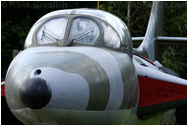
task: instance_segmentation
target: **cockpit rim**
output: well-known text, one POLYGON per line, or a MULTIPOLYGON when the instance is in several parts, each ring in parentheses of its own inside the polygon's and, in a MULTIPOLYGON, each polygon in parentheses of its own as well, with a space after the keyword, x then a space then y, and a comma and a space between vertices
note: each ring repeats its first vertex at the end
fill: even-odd
POLYGON ((126 50, 128 50, 128 46, 125 44, 122 43, 126 43, 122 40, 120 39, 120 47, 118 48, 104 46, 98 41, 102 41, 102 37, 100 36, 104 36, 104 31, 102 26, 100 22, 102 21, 103 22, 108 24, 117 34, 120 37, 120 35, 114 27, 106 21, 98 17, 92 15, 80 14, 74 14, 68 13, 70 14, 56 14, 49 16, 44 16, 35 23, 31 29, 29 33, 33 30, 33 27, 35 27, 34 29, 34 33, 32 34, 27 34, 29 35, 27 36, 32 35, 31 39, 30 37, 31 44, 27 44, 28 40, 26 37, 26 39, 24 48, 40 46, 63 46, 63 44, 59 43, 44 44, 42 45, 37 44, 37 42, 36 37, 35 37, 38 30, 46 21, 51 20, 54 18, 67 17, 68 19, 68 24, 67 24, 65 36, 68 36, 67 33, 70 33, 70 26, 72 22, 73 19, 80 17, 88 18, 96 22, 99 27, 100 33, 100 34, 97 39, 95 43, 94 41, 94 45, 82 44, 74 44, 77 46, 81 45, 84 46, 93 46, 105 48, 111 49, 116 51, 127 52, 126 50), (37 26, 37 27, 34 26, 38 25, 37 26), (43 18, 44 17, 46 18, 43 18))
MULTIPOLYGON (((80 18, 86 18, 91 20, 97 24, 99 28, 100 34, 97 39, 92 45, 88 44, 74 43, 76 45, 82 45, 102 47, 104 45, 99 44, 98 42, 100 38, 101 37, 102 37, 104 33, 103 30, 101 23, 102 22, 106 23, 107 24, 113 28, 113 29, 118 35, 119 37, 119 35, 116 30, 117 29, 114 29, 112 25, 107 22, 106 21, 96 17, 92 16, 88 15, 90 16, 80 14, 72 15, 68 15, 62 14, 64 15, 57 15, 50 17, 44 19, 37 23, 41 23, 40 24, 35 30, 34 34, 32 36, 32 40, 33 40, 35 44, 31 45, 34 46, 61 46, 57 44, 59 43, 52 43, 42 44, 38 44, 37 40, 36 39, 36 35, 38 31, 41 27, 45 23, 51 20, 59 18, 63 18, 63 17, 68 19, 68 24, 66 25, 71 25, 73 20, 73 19, 80 18)), ((70 29, 69 26, 66 26, 66 34, 68 35, 64 35, 65 37, 65 39, 67 39, 70 33, 70 29)), ((108 47, 105 48, 115 49, 112 47, 113 48, 108 47)), ((121 41, 120 43, 122 43, 121 41)), ((120 47, 121 49, 121 46, 120 47)))

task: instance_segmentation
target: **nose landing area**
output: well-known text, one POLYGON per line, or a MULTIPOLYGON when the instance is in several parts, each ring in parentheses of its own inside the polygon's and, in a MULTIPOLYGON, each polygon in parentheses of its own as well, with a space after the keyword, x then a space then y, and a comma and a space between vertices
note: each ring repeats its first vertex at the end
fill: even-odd
POLYGON ((48 102, 50 101, 51 97, 51 89, 44 79, 36 77, 29 79, 24 81, 21 87, 20 92, 21 102, 22 100, 23 104, 32 109, 39 109, 45 107, 48 102))

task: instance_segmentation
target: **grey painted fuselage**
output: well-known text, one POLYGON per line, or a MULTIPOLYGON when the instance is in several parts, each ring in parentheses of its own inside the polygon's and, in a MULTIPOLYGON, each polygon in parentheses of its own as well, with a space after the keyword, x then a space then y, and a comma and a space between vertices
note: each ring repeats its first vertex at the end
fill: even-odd
POLYGON ((61 10, 50 13, 44 16, 35 23, 28 35, 25 42, 24 50, 16 56, 10 65, 6 77, 6 85, 5 90, 7 103, 12 113, 21 121, 25 124, 107 124, 158 124, 175 123, 176 121, 173 109, 162 111, 145 119, 141 119, 137 116, 137 112, 140 95, 140 90, 138 76, 146 76, 152 78, 186 85, 187 81, 164 73, 155 64, 153 65, 144 59, 133 54, 132 42, 130 33, 126 25, 116 16, 100 10, 84 9, 71 9, 69 10, 61 10))

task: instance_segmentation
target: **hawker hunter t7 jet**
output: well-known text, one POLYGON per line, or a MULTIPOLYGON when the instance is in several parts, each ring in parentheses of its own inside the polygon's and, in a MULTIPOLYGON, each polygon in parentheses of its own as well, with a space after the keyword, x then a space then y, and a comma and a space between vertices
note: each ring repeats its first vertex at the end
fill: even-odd
MULTIPOLYGON (((133 47, 131 35, 127 27, 121 19, 107 12, 101 10, 87 9, 72 9, 55 11, 45 15, 34 24, 27 37, 25 43, 24 50, 14 58, 7 71, 5 82, 5 95, 8 106, 11 111, 19 120, 25 124, 107 124, 176 124, 176 122, 181 122, 184 118, 178 118, 179 114, 183 111, 187 103, 187 81, 178 77, 175 72, 161 65, 156 59, 156 54, 155 43, 159 40, 168 41, 170 37, 159 37, 158 35, 160 28, 162 13, 162 6, 161 2, 153 2, 153 5, 146 33, 142 43, 139 48, 133 49, 133 47)), ((186 42, 186 38, 175 38, 175 40, 182 39, 186 42)))

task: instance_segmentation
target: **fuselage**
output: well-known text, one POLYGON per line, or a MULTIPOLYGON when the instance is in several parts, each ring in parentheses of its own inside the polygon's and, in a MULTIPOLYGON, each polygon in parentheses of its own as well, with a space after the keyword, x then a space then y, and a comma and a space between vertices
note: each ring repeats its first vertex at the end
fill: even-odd
MULTIPOLYGON (((136 123, 141 124, 146 120, 139 120, 137 116, 137 108, 138 108, 140 92, 139 88, 138 73, 144 73, 137 70, 140 68, 138 61, 138 57, 135 55, 133 60, 127 55, 123 53, 119 53, 107 49, 92 47, 36 47, 27 49, 19 54, 12 62, 7 73, 6 83, 8 84, 6 88, 6 98, 10 109, 16 117, 26 124, 132 124, 136 123), (28 89, 26 85, 23 89, 23 86, 27 80, 31 80, 37 78, 45 80, 48 85, 51 95, 48 101, 43 101, 46 103, 37 104, 36 102, 43 99, 43 94, 37 92, 43 92, 40 86, 35 86, 31 94, 27 94, 30 99, 24 99, 21 93, 28 89), (38 97, 34 95, 38 93, 38 97), (138 120, 133 122, 132 120, 138 120)), ((159 116, 155 122, 155 123, 160 124, 160 119, 164 117, 165 113, 157 115, 159 116)), ((149 69, 152 71, 160 72, 162 74, 153 64, 149 69)), ((146 61, 145 61, 146 64, 152 64, 146 61)), ((173 114, 173 110, 168 112, 173 114)))
MULTIPOLYGON (((63 48, 55 47, 36 47, 34 48, 27 49, 20 54, 14 59, 9 68, 6 80, 6 83, 11 84, 12 87, 7 86, 6 89, 6 99, 8 99, 8 103, 13 113, 20 113, 20 116, 25 116, 24 111, 30 112, 34 112, 35 107, 38 109, 45 107, 44 109, 48 109, 51 111, 61 110, 64 111, 99 111, 114 111, 129 110, 132 114, 131 109, 137 108, 139 91, 137 75, 132 62, 131 58, 127 55, 104 49, 91 47, 67 47, 63 48), (22 97, 25 97, 19 94, 22 90, 26 90, 27 86, 23 88, 24 82, 34 78, 40 78, 45 80, 49 87, 51 91, 51 97, 47 104, 38 108, 37 107, 41 105, 33 105, 30 110, 26 108, 27 104, 35 104, 35 98, 33 98, 33 101, 26 101, 30 99, 23 100, 22 97), (18 112, 22 110, 24 112, 18 112), (9 91, 13 89, 13 91, 9 91), (12 82, 10 81, 15 80, 12 82)), ((33 93, 31 97, 38 97, 34 96, 35 92, 33 88, 33 93)), ((34 117, 35 113, 32 118, 34 119, 38 117, 34 117)), ((32 114, 27 114, 28 116, 32 116, 32 114)), ((51 114, 46 114, 47 117, 51 114)), ((40 88, 39 86, 34 88, 40 88)))
POLYGON ((31 29, 26 39, 25 43, 24 50, 15 57, 9 66, 6 77, 5 92, 6 100, 11 111, 19 120, 25 124, 107 124, 157 124, 176 123, 174 112, 177 105, 185 104, 186 94, 186 85, 187 81, 169 74, 174 72, 168 73, 163 66, 156 62, 154 63, 145 58, 133 53, 131 36, 127 27, 119 18, 109 13, 100 10, 84 9, 72 9, 68 10, 62 10, 49 13, 37 21, 31 29), (169 87, 174 84, 173 88, 169 87), (159 88, 161 85, 163 88, 159 88), (168 109, 168 105, 171 105, 168 109))

